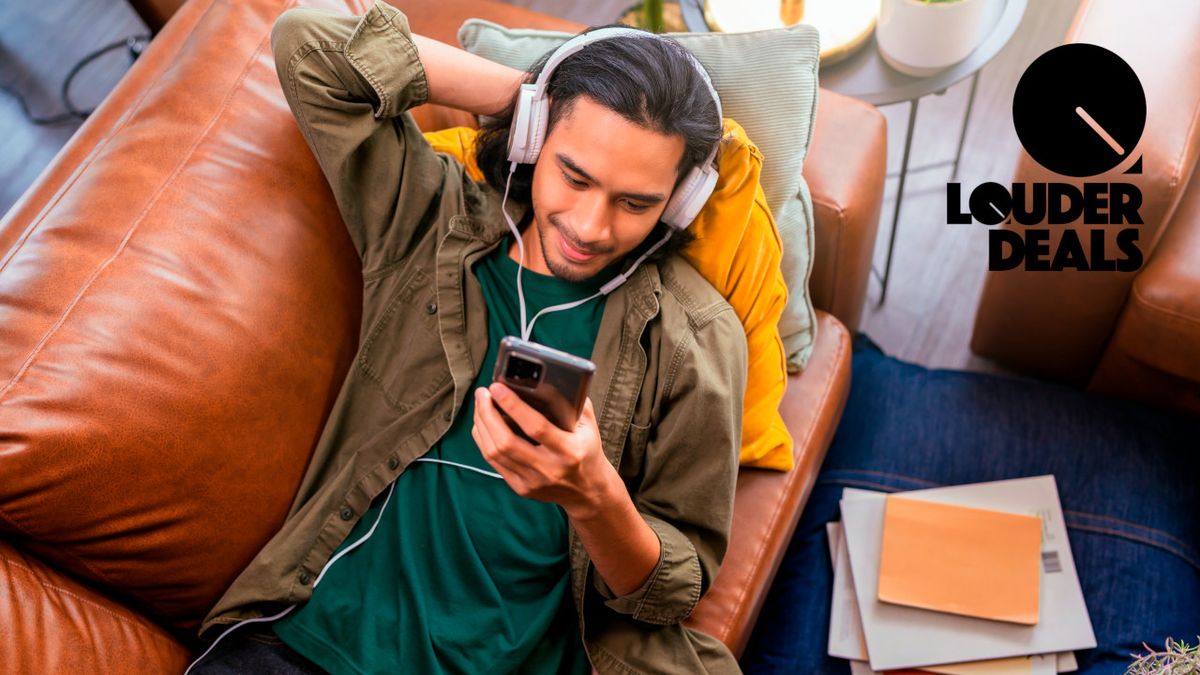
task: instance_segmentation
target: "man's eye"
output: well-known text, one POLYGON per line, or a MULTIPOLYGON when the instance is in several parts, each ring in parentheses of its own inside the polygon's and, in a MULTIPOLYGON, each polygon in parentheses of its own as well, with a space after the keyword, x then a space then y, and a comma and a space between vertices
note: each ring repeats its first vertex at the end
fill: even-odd
POLYGON ((642 213, 648 210, 650 207, 649 205, 627 202, 627 206, 632 212, 637 213, 642 213))
POLYGON ((577 188, 581 188, 586 186, 586 182, 577 180, 565 173, 562 173, 564 179, 572 186, 577 188))

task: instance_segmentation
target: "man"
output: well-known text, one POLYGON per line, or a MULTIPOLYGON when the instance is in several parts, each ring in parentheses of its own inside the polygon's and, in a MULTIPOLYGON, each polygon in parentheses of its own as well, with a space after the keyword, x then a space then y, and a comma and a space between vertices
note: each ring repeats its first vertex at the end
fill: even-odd
POLYGON ((744 332, 729 304, 674 252, 687 238, 677 234, 611 294, 591 297, 666 233, 660 217, 679 179, 706 157, 720 139, 720 116, 699 72, 676 42, 641 37, 601 40, 563 61, 551 80, 550 130, 536 166, 522 165, 510 177, 505 148, 515 91, 527 75, 411 33, 405 15, 380 1, 361 18, 295 9, 280 17, 271 33, 277 68, 287 100, 331 187, 363 265, 363 339, 286 521, 205 618, 201 637, 219 640, 194 672, 589 672, 738 672, 737 663, 721 642, 680 625, 714 579, 727 545, 738 456, 747 359, 744 332), (579 302, 572 309, 540 315, 531 339, 593 360, 598 368, 581 420, 574 430, 558 429, 501 384, 490 384, 498 341, 547 306, 579 302), (471 182, 460 163, 433 152, 405 110, 429 101, 500 119, 480 135, 477 159, 488 183, 471 182), (526 309, 518 299, 516 276, 524 251, 526 309), (504 410, 536 444, 522 440, 501 419, 504 410), (520 227, 520 242, 508 235, 505 213, 520 227))

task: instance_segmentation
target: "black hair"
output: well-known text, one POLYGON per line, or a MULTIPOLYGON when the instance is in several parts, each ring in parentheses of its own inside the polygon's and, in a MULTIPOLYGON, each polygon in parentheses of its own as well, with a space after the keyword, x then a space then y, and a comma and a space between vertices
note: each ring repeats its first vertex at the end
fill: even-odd
MULTIPOLYGON (((560 119, 569 114, 577 98, 584 95, 637 125, 660 134, 682 137, 686 145, 678 166, 676 185, 688 172, 706 159, 722 136, 722 123, 718 118, 716 103, 685 47, 670 38, 615 37, 592 43, 561 61, 548 82, 547 93, 551 98, 547 137, 560 119)), ((483 120, 476 142, 476 161, 487 183, 502 193, 509 178, 508 142, 516 95, 500 116, 483 120)), ((519 164, 512 176, 508 199, 531 205, 533 165, 519 164)), ((674 232, 670 240, 647 259, 662 260, 680 250, 695 238, 688 229, 674 232)), ((643 242, 628 255, 636 256, 662 238, 671 226, 660 221, 643 242)), ((538 59, 526 72, 525 83, 534 83, 554 50, 538 59)), ((621 24, 587 28, 583 33, 607 27, 629 27, 621 24)))

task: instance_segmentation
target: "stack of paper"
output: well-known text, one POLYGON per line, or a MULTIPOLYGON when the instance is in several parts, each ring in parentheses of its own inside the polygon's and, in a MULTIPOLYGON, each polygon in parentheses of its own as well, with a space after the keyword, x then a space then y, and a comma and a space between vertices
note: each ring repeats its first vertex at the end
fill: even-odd
POLYGON ((851 660, 853 673, 913 670, 951 675, 1037 675, 1076 670, 1073 651, 1097 646, 1073 561, 1053 476, 1029 478, 915 491, 892 495, 846 488, 841 503, 843 522, 829 524, 830 552, 835 565, 828 654, 851 660))

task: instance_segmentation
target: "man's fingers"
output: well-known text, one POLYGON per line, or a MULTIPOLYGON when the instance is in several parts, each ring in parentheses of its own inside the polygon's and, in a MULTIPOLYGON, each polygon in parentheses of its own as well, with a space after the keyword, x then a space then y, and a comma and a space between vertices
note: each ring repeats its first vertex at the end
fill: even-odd
POLYGON ((480 388, 476 393, 476 414, 491 442, 494 453, 515 464, 529 464, 533 462, 534 447, 515 433, 501 416, 488 390, 480 388))
POLYGON ((529 437, 542 444, 553 438, 555 434, 563 432, 538 411, 524 401, 503 383, 495 382, 488 389, 491 399, 514 420, 517 424, 529 437))
POLYGON ((511 447, 507 450, 499 445, 505 441, 496 441, 503 434, 507 434, 519 443, 524 443, 511 432, 495 410, 490 410, 491 415, 497 418, 489 422, 487 413, 482 411, 492 408, 490 401, 484 399, 486 393, 477 391, 474 419, 472 434, 486 462, 495 469, 514 492, 521 496, 528 496, 529 477, 525 475, 529 468, 513 457, 511 447))
POLYGON ((485 425, 482 420, 478 410, 478 405, 474 415, 474 423, 472 429, 472 436, 475 440, 484 459, 490 464, 494 463, 492 457, 495 453, 495 446, 485 425))

